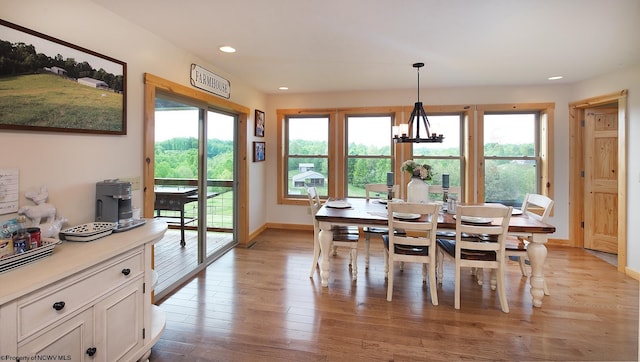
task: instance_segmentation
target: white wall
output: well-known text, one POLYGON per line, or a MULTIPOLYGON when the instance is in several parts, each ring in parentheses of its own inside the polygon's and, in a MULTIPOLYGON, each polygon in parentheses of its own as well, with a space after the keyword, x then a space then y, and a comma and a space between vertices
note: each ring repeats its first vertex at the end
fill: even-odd
MULTIPOLYGON (((58 207, 58 215, 66 216, 70 221, 68 226, 94 221, 95 195, 95 183, 105 179, 121 177, 143 177, 143 74, 147 72, 190 87, 189 77, 190 65, 196 63, 232 81, 231 101, 251 109, 248 131, 249 148, 253 139, 253 108, 264 109, 266 98, 241 80, 192 55, 119 17, 88 0, 3 0, 1 17, 5 20, 114 58, 127 63, 127 136, 70 134, 0 130, 0 168, 20 168, 20 205, 31 205, 30 201, 23 198, 24 192, 46 185, 49 189, 49 202, 58 207)), ((250 232, 265 224, 263 191, 265 163, 250 163, 250 225, 250 232)), ((142 206, 142 192, 134 191, 133 205, 142 206)), ((16 214, 0 215, 0 219, 6 219, 16 214)))

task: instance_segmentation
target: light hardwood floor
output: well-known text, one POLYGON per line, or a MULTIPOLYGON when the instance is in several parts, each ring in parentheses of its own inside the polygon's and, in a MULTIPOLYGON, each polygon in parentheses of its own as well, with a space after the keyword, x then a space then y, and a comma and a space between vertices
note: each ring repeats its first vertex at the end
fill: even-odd
POLYGON ((386 285, 383 274, 383 250, 378 238, 372 240, 370 270, 364 270, 363 245, 360 249, 358 279, 356 283, 351 282, 347 251, 339 249, 337 256, 331 258, 331 277, 328 288, 321 288, 318 272, 311 280, 308 275, 311 262, 312 232, 269 230, 261 234, 251 249, 235 248, 219 259, 173 294, 158 303, 167 314, 167 328, 151 353, 151 362, 175 361, 437 361, 470 360, 638 361, 638 281, 617 272, 615 267, 581 249, 550 246, 546 266, 550 296, 545 297, 542 308, 532 308, 527 279, 522 277, 518 265, 511 261, 506 279, 510 314, 502 313, 495 293, 489 289, 489 282, 482 287, 474 283, 470 274, 462 282, 461 310, 453 309, 453 269, 446 263, 444 284, 438 290, 439 306, 432 306, 427 286, 422 284, 420 265, 407 265, 395 278, 393 302, 386 302, 386 285))

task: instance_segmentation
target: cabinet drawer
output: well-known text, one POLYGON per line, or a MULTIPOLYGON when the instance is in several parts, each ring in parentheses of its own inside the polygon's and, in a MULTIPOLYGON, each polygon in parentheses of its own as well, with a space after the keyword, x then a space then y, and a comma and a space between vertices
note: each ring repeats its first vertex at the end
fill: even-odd
POLYGON ((101 296, 144 273, 144 257, 142 249, 136 251, 119 256, 100 264, 94 268, 79 275, 69 278, 54 286, 22 298, 18 303, 18 340, 21 340, 87 305, 101 296))
POLYGON ((86 353, 87 348, 92 347, 94 344, 92 331, 94 330, 93 313, 93 309, 88 309, 69 319, 64 321, 56 328, 52 329, 32 340, 19 345, 18 348, 18 356, 25 356, 24 360, 40 360, 39 357, 44 357, 42 360, 46 359, 55 360, 56 356, 60 360, 64 358, 73 361, 93 361, 93 359, 89 359, 86 353))

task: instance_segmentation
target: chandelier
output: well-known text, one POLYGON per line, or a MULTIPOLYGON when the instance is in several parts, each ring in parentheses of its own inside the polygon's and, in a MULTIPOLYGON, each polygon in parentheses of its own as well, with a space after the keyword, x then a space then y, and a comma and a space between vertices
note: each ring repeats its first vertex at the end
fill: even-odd
POLYGON ((418 101, 415 103, 414 108, 407 123, 403 123, 398 126, 393 126, 392 131, 394 143, 442 143, 444 138, 443 134, 430 133, 430 124, 419 95, 420 86, 419 69, 424 66, 424 63, 414 63, 413 67, 417 69, 418 83, 418 101), (414 137, 409 137, 409 132, 412 128, 414 120, 416 121, 415 133, 414 137), (420 137, 421 128, 421 121, 427 137, 420 137))

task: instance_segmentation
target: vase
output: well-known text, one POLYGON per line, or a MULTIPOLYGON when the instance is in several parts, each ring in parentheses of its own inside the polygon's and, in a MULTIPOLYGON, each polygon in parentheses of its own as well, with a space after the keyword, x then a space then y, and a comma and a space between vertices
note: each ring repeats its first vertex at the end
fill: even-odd
POLYGON ((429 185, 424 181, 418 177, 412 177, 410 181, 407 185, 407 202, 422 203, 429 203, 429 185))

